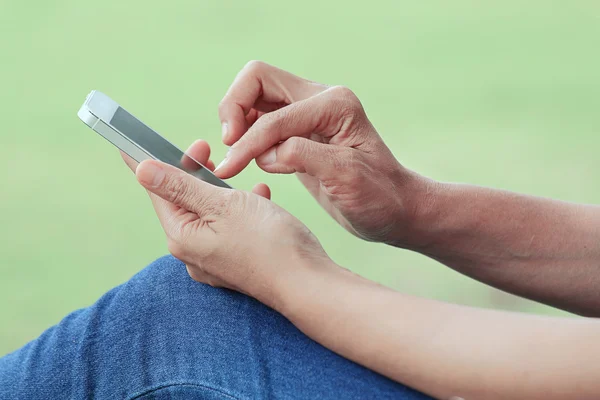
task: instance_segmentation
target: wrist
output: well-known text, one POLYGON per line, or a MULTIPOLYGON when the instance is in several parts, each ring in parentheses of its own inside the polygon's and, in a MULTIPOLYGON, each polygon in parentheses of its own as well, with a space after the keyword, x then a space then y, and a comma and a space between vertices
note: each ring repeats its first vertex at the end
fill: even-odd
POLYGON ((401 178, 396 180, 394 187, 395 195, 399 202, 395 218, 394 227, 386 243, 393 246, 418 251, 427 247, 432 242, 431 231, 431 223, 435 221, 435 215, 439 215, 440 195, 445 189, 445 184, 433 180, 406 169, 401 178))
POLYGON ((449 249, 467 237, 478 235, 482 220, 481 207, 477 207, 477 202, 485 193, 467 191, 468 186, 458 184, 430 181, 426 184, 426 188, 420 195, 419 205, 416 207, 410 231, 413 237, 412 242, 405 248, 432 256, 448 251, 457 251, 449 249))
POLYGON ((298 257, 293 257, 285 261, 289 267, 284 269, 272 280, 271 289, 270 303, 265 303, 293 322, 297 316, 304 315, 307 308, 310 308, 311 300, 320 296, 328 283, 335 279, 336 274, 343 270, 329 258, 325 256, 302 255, 298 257))

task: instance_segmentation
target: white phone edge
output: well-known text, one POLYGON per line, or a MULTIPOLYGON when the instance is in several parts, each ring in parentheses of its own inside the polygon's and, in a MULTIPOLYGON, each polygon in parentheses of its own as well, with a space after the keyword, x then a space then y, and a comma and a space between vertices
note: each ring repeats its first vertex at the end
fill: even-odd
POLYGON ((155 159, 151 155, 147 153, 135 143, 129 140, 118 131, 111 127, 107 122, 111 120, 119 106, 115 101, 99 91, 94 90, 87 96, 86 100, 77 113, 78 117, 88 126, 97 133, 138 162, 141 162, 147 159, 155 159), (90 110, 90 106, 92 101, 94 102, 94 111, 90 110))
MULTIPOLYGON (((139 163, 148 159, 157 159, 157 158, 133 141, 126 135, 110 124, 120 105, 106 95, 94 89, 88 96, 78 112, 78 117, 89 127, 139 163)), ((232 187, 228 184, 214 175, 214 173, 204 166, 196 172, 192 174, 200 179, 216 186, 231 189, 232 187)), ((169 141, 161 136, 162 140, 169 141)), ((200 166, 202 164, 195 160, 200 166)), ((171 145, 176 148, 172 143, 171 145)))

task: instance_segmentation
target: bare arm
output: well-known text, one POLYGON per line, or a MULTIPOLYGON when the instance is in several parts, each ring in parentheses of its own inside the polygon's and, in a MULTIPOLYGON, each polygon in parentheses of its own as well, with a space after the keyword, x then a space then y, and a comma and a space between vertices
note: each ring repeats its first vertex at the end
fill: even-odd
POLYGON ((300 329, 310 337, 332 350, 369 368, 439 399, 447 400, 453 398, 489 400, 532 399, 556 400, 561 399, 600 399, 600 374, 595 365, 600 354, 600 320, 590 319, 549 318, 471 308, 404 295, 373 283, 331 264, 327 265, 320 264, 296 269, 297 275, 281 288, 279 309, 300 329), (303 282, 300 288, 296 282, 303 282))
MULTIPOLYGON (((222 286, 243 292, 278 310, 310 337, 339 354, 402 383, 444 400, 454 396, 466 399, 546 399, 600 399, 600 373, 594 364, 600 356, 600 321, 593 319, 544 318, 510 313, 481 310, 403 295, 366 280, 339 267, 329 259, 314 236, 295 218, 263 197, 269 197, 269 189, 263 185, 256 185, 253 194, 213 187, 171 166, 154 161, 146 161, 137 168, 137 178, 147 190, 167 236, 170 252, 185 262, 192 278, 216 286, 222 286)), ((204 164, 210 151, 206 142, 197 142, 188 153, 204 164)), ((133 170, 136 164, 126 157, 133 170)))
POLYGON ((444 184, 431 181, 403 167, 393 156, 369 121, 359 100, 348 88, 319 85, 263 63, 253 62, 241 71, 221 103, 220 115, 225 127, 224 142, 233 146, 225 161, 215 173, 224 179, 239 173, 253 158, 264 171, 275 173, 295 173, 319 203, 346 229, 364 239, 387 243, 421 252, 463 273, 507 291, 588 316, 600 316, 600 207, 578 205, 464 185, 444 184))
POLYGON ((419 237, 419 245, 413 248, 471 277, 516 294, 587 316, 600 316, 600 206, 574 204, 467 185, 451 184, 432 184, 413 226, 419 237))

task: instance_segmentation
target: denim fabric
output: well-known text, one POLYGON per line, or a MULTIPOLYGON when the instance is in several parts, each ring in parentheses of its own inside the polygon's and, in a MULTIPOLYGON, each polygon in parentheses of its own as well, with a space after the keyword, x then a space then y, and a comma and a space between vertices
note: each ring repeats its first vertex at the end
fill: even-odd
POLYGON ((76 311, 23 348, 0 359, 0 399, 7 399, 243 399, 269 398, 292 399, 388 398, 417 400, 429 398, 335 354, 305 336, 281 315, 247 296, 228 290, 216 289, 192 280, 181 262, 171 257, 164 257, 154 262, 126 283, 108 292, 91 307, 76 311))

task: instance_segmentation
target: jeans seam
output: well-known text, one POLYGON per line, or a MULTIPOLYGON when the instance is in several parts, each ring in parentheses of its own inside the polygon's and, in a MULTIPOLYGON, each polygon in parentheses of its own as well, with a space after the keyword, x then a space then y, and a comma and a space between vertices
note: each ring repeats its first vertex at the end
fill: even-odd
POLYGON ((171 383, 166 383, 154 386, 143 390, 131 396, 127 397, 128 400, 133 400, 138 399, 144 396, 165 388, 171 387, 184 386, 189 386, 199 388, 206 389, 210 391, 218 393, 229 398, 233 400, 240 400, 243 398, 227 392, 221 388, 217 388, 210 385, 206 384, 187 382, 173 382, 171 383))

